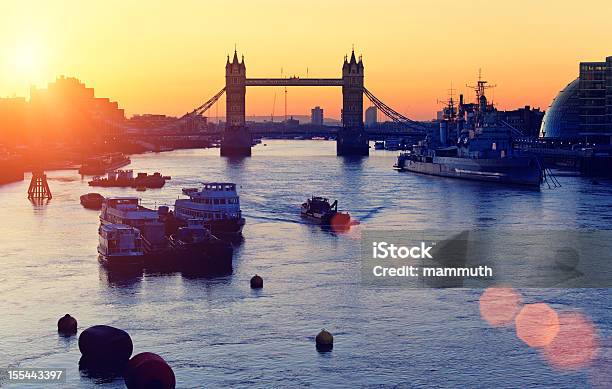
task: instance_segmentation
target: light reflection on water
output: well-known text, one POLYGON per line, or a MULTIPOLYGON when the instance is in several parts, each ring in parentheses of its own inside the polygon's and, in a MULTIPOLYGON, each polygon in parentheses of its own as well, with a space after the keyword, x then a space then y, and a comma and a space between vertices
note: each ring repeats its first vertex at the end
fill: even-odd
MULTIPOLYGON (((359 282, 359 228, 451 229, 468 228, 608 229, 612 218, 612 185, 606 181, 596 187, 580 177, 560 177, 564 188, 539 192, 395 172, 392 168, 396 152, 374 151, 368 159, 338 159, 333 141, 267 141, 253 149, 253 158, 232 161, 218 157, 218 150, 187 150, 133 156, 131 169, 173 176, 165 188, 141 193, 132 189, 97 188, 103 194, 142 196, 147 205, 172 204, 185 186, 197 186, 200 181, 225 180, 239 184, 243 212, 247 218, 244 243, 237 249, 232 276, 208 279, 175 274, 110 274, 96 263, 98 213, 81 208, 78 196, 91 190, 75 171, 48 172, 53 198, 46 206, 32 206, 25 197, 28 181, 1 186, 0 231, 0 309, 3 314, 0 324, 0 366, 67 367, 69 387, 118 387, 122 381, 96 380, 80 376, 76 365, 80 356, 76 338, 64 339, 56 336, 56 319, 69 312, 79 320, 79 331, 93 324, 110 324, 127 330, 133 338, 136 353, 150 350, 163 356, 175 370, 179 387, 287 386, 344 387, 355 385, 417 385, 477 387, 524 387, 531 386, 584 387, 587 371, 560 373, 517 338, 513 328, 493 328, 480 318, 479 305, 481 290, 431 290, 363 288, 359 282), (314 193, 335 199, 361 223, 349 234, 339 234, 304 223, 299 216, 299 204, 314 193), (334 352, 322 355, 315 351, 314 337, 322 327, 334 333, 334 352), (247 280, 256 272, 264 277, 264 290, 253 292, 247 280)), ((523 303, 544 302, 555 308, 577 308, 589 315, 602 338, 609 337, 611 318, 609 290, 549 290, 522 289, 523 303)))

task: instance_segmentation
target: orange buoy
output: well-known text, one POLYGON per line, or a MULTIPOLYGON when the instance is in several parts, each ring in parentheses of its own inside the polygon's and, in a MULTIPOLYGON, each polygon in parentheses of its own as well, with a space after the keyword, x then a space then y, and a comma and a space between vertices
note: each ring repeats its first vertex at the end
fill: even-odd
POLYGON ((324 329, 322 329, 316 337, 315 339, 316 343, 316 347, 318 351, 324 352, 331 351, 333 348, 333 335, 329 332, 324 329))

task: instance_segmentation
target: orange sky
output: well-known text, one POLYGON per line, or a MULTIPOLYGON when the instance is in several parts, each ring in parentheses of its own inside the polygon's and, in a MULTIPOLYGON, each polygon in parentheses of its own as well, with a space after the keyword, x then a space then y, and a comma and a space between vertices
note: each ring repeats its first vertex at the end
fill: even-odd
MULTIPOLYGON (((281 67, 289 75, 310 76, 339 77, 343 58, 354 43, 357 54, 363 54, 367 88, 396 110, 416 119, 430 119, 438 108, 437 99, 446 97, 450 84, 471 99, 473 94, 464 85, 474 81, 480 67, 486 79, 498 85, 493 94, 500 108, 513 108, 527 104, 546 108, 557 92, 577 75, 579 60, 602 60, 612 52, 610 43, 612 4, 609 0, 575 1, 516 0, 508 1, 455 0, 419 1, 400 0, 250 1, 67 1, 3 1, 0 11, 0 96, 27 96, 29 84, 43 86, 60 74, 75 76, 96 90, 96 95, 117 100, 127 113, 154 113, 181 114, 206 100, 223 87, 226 55, 237 45, 240 54, 245 54, 248 77, 279 76, 281 67)), ((294 88, 288 89, 289 114, 307 114, 314 105, 321 105, 329 117, 340 117, 341 90, 332 88, 294 88)), ((271 115, 276 92, 275 115, 283 115, 283 94, 281 88, 259 88, 247 90, 247 115, 271 115)), ((220 114, 225 110, 224 100, 219 107, 220 114)), ((214 107, 208 116, 216 116, 214 107)))

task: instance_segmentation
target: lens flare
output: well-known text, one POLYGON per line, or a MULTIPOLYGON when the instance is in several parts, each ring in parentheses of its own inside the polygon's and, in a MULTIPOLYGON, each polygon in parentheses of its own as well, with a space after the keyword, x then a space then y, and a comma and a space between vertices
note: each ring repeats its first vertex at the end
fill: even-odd
POLYGON ((545 303, 527 304, 523 307, 516 317, 515 321, 517 337, 531 347, 543 347, 549 345, 553 340, 559 331, 559 319, 557 313, 545 303))
POLYGON ((496 327, 509 325, 513 322, 522 305, 521 296, 515 289, 507 287, 491 287, 486 289, 479 299, 479 307, 482 318, 492 326, 496 327))
POLYGON ((594 361, 592 363, 590 368, 589 381, 594 389, 607 389, 612 388, 612 369, 610 368, 612 365, 612 338, 606 338, 598 341, 598 351, 594 361))
POLYGON ((558 314, 559 326, 559 332, 549 345, 543 349, 543 355, 552 367, 562 370, 575 370, 580 369, 590 364, 597 354, 598 347, 597 334, 594 326, 590 319, 581 313, 575 312, 567 312, 558 314))

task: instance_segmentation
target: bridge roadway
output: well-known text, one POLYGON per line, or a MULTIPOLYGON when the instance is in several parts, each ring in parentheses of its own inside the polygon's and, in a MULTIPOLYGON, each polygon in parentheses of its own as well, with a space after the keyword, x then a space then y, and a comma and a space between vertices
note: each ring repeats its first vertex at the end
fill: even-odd
POLYGON ((343 80, 334 78, 303 78, 294 77, 290 78, 246 78, 246 86, 343 86, 343 80))

